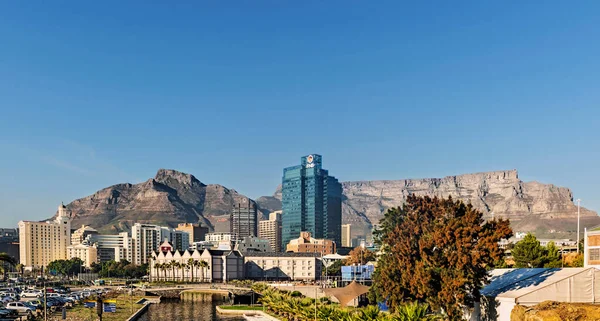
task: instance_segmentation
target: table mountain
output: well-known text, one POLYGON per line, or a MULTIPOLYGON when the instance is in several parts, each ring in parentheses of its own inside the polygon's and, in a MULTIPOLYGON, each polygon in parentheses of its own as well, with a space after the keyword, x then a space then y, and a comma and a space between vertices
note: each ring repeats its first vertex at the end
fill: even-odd
POLYGON ((234 206, 251 204, 255 205, 254 201, 232 189, 216 184, 204 184, 192 175, 173 170, 160 169, 155 177, 139 184, 120 184, 105 188, 89 196, 74 201, 67 205, 74 217, 72 226, 77 227, 84 223, 102 231, 112 233, 122 231, 128 231, 135 222, 174 226, 182 222, 199 222, 212 228, 218 220, 222 220, 225 214, 229 214, 234 206))
MULTIPOLYGON (((409 194, 445 197, 451 196, 472 204, 484 213, 484 218, 489 218, 493 215, 510 219, 514 232, 532 232, 539 237, 556 238, 575 238, 576 231, 577 207, 573 202, 572 192, 567 188, 535 182, 524 182, 519 179, 517 170, 509 170, 450 176, 441 178, 343 182, 343 199, 342 210, 344 223, 353 223, 353 236, 361 235, 367 236, 373 224, 377 224, 389 207, 400 206, 409 194)), ((593 211, 581 207, 581 228, 600 224, 600 217, 593 211)), ((261 198, 257 200, 259 206, 273 210, 279 209, 273 199, 281 200, 281 185, 272 197, 261 198)))

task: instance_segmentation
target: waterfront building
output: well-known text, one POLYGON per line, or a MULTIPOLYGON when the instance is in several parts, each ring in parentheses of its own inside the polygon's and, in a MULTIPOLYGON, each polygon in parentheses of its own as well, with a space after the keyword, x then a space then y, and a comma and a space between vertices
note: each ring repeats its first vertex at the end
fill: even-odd
POLYGON ((197 250, 193 251, 188 250, 184 251, 176 250, 168 243, 161 244, 161 251, 154 251, 151 256, 150 265, 150 276, 152 280, 187 281, 226 282, 237 279, 244 279, 244 259, 241 253, 237 251, 228 251, 222 250, 206 249, 201 252, 197 250), (203 268, 196 266, 195 268, 189 267, 190 258, 194 261, 203 261, 207 263, 207 267, 203 268))
POLYGON ((286 248, 286 252, 307 253, 318 253, 323 255, 332 254, 336 253, 336 246, 334 242, 330 240, 322 239, 316 239, 312 237, 310 232, 301 232, 299 238, 293 239, 287 244, 286 248))
POLYGON ((84 266, 90 268, 92 263, 98 263, 98 253, 96 245, 90 245, 86 242, 85 242, 74 245, 67 246, 67 255, 68 259, 77 258, 81 259, 84 266))
POLYGON ((115 235, 105 235, 97 234, 91 235, 86 238, 90 244, 95 244, 97 249, 98 257, 98 262, 106 262, 111 260, 118 261, 125 259, 130 262, 134 262, 134 252, 133 241, 126 231, 115 235))
POLYGON ((88 236, 89 235, 97 235, 98 231, 90 227, 91 226, 82 225, 82 227, 74 231, 71 235, 71 245, 77 245, 82 243, 88 236))
POLYGON ((353 246, 352 242, 351 231, 351 224, 345 224, 341 226, 341 246, 344 247, 351 247, 353 246))
POLYGON ((244 253, 245 269, 247 279, 260 280, 317 280, 321 275, 322 266, 320 259, 320 254, 316 253, 295 253, 254 252, 250 253, 244 253))
POLYGON ((257 209, 255 204, 248 200, 248 204, 238 204, 232 211, 230 215, 230 234, 234 235, 236 239, 242 239, 249 236, 257 236, 257 209))
POLYGON ((262 238, 254 237, 249 236, 242 239, 235 243, 235 250, 236 250, 242 253, 251 252, 273 252, 272 247, 271 249, 270 241, 262 238))
POLYGON ((58 208, 58 216, 52 221, 41 222, 25 221, 19 221, 20 262, 26 270, 30 270, 34 268, 41 268, 46 266, 51 262, 55 260, 68 259, 67 247, 71 244, 71 219, 70 214, 62 203, 58 208))
POLYGON ((327 170, 322 169, 322 159, 320 155, 313 154, 301 158, 301 165, 285 168, 283 172, 282 185, 282 247, 304 231, 310 232, 315 238, 323 238, 331 240, 337 244, 341 244, 341 203, 342 189, 341 185, 335 177, 329 175, 327 170))
POLYGON ((187 223, 181 223, 177 226, 176 230, 186 232, 189 234, 189 247, 195 242, 205 241, 205 235, 209 232, 209 228, 199 224, 187 223))
POLYGON ((281 215, 282 211, 276 211, 269 214, 269 220, 264 220, 259 222, 259 226, 258 233, 259 237, 265 239, 269 240, 270 245, 272 250, 276 252, 281 252, 281 228, 282 230, 281 221, 281 215))

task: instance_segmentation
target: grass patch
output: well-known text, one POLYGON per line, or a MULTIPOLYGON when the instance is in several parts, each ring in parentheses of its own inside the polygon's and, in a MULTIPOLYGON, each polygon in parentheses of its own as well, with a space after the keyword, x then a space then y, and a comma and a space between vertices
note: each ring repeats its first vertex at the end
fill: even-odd
POLYGON ((250 306, 246 305, 234 305, 232 306, 219 306, 221 309, 226 310, 243 310, 262 311, 263 309, 263 307, 259 305, 250 306))
MULTIPOLYGON (((125 320, 142 307, 142 304, 134 304, 144 297, 140 296, 135 296, 130 297, 129 295, 122 294, 110 299, 116 299, 116 313, 103 312, 103 321, 120 321, 125 320)), ((67 320, 80 321, 97 320, 96 308, 86 308, 82 305, 78 305, 67 311, 67 320)), ((59 317, 60 312, 54 315, 59 317)))

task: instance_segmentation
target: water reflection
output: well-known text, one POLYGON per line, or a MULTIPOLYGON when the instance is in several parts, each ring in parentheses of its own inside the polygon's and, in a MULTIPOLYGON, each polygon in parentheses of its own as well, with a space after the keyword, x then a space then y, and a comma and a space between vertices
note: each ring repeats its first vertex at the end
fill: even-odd
POLYGON ((219 316, 216 312, 216 307, 217 303, 213 301, 208 300, 204 301, 169 301, 151 305, 146 313, 137 320, 142 321, 166 321, 173 320, 196 321, 204 321, 223 320, 232 321, 245 320, 241 317, 231 317, 219 316))

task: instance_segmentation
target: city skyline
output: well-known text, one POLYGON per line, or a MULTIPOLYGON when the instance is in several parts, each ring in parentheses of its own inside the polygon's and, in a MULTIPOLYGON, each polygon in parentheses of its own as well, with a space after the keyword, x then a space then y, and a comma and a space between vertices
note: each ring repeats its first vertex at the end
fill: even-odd
POLYGON ((118 4, 118 8, 87 3, 72 4, 71 11, 49 3, 39 4, 35 11, 26 3, 0 3, 0 34, 5 42, 0 57, 0 149, 4 153, 0 161, 0 216, 9 226, 16 226, 18 216, 34 220, 49 218, 60 201, 67 203, 113 184, 143 182, 159 168, 171 168, 194 174, 201 182, 222 184, 252 198, 272 194, 280 179, 280 169, 290 165, 297 156, 315 152, 327 156, 327 162, 341 181, 442 177, 465 173, 518 169, 522 179, 569 187, 586 208, 600 210, 600 200, 594 190, 600 175, 595 163, 600 156, 597 107, 600 96, 594 85, 599 69, 596 19, 597 2, 586 6, 551 1, 540 4, 474 3, 468 5, 386 2, 353 4, 334 1, 326 3, 278 4, 260 2, 231 8, 225 4, 118 4))

